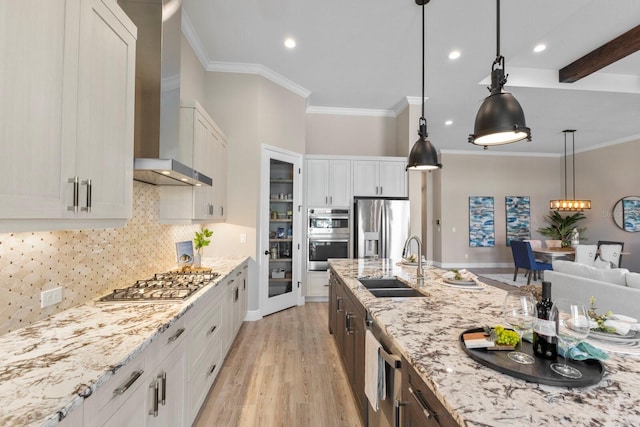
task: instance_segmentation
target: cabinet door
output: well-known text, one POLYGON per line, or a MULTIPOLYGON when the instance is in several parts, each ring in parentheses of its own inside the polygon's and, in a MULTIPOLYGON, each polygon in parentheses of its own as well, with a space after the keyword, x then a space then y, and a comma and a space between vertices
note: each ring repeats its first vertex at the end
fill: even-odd
POLYGON ((58 0, 43 1, 37 0, 4 1, 0 7, 0 56, 2 60, 2 77, 0 81, 0 116, 0 202, 0 218, 57 218, 65 215, 66 207, 72 200, 62 200, 68 185, 67 178, 74 176, 73 159, 61 154, 74 152, 75 141, 62 135, 75 125, 74 119, 70 123, 63 122, 63 113, 73 119, 73 115, 68 113, 67 108, 75 109, 74 87, 77 74, 77 24, 80 1, 58 0))
POLYGON ((148 399, 147 421, 145 426, 152 427, 170 427, 181 426, 185 424, 185 408, 186 396, 185 387, 186 381, 185 356, 185 345, 179 345, 167 355, 158 368, 154 371, 154 375, 150 380, 150 399, 148 399), (155 387, 157 383, 158 389, 156 393, 155 387), (154 413, 157 406, 157 415, 154 413))
MULTIPOLYGON (((213 179, 215 171, 214 164, 214 157, 216 140, 213 134, 213 130, 201 113, 194 109, 193 155, 193 165, 194 169, 203 173, 213 179)), ((193 188, 194 201, 193 204, 193 218, 200 220, 208 220, 213 216, 214 208, 214 187, 202 186, 193 188)), ((215 186, 215 178, 213 184, 215 186)))
POLYGON ((353 162, 353 196, 379 196, 379 175, 378 177, 379 170, 378 161, 369 161, 359 160, 353 162))
POLYGON ((336 207, 350 207, 352 201, 351 198, 351 162, 348 160, 331 160, 329 164, 329 190, 328 190, 330 205, 336 207))
POLYGON ((213 154, 212 152, 214 166, 212 191, 213 189, 213 203, 212 215, 214 219, 219 220, 226 218, 226 213, 227 161, 227 144, 223 136, 214 130, 212 131, 213 144, 213 154))
POLYGON ((337 311, 338 297, 336 287, 337 289, 337 280, 332 272, 330 273, 329 282, 329 305, 328 322, 329 332, 334 335, 334 339, 336 335, 337 325, 337 311))
POLYGON ((407 197, 407 180, 406 163, 404 162, 392 161, 379 161, 379 195, 386 197, 407 197))
POLYGON ((80 206, 85 208, 90 202, 91 210, 87 218, 127 218, 131 216, 132 190, 134 104, 136 39, 122 23, 117 13, 123 14, 116 4, 111 11, 102 0, 83 1, 80 34, 78 82, 77 142, 76 174, 83 183, 91 179, 90 190, 89 184, 82 186, 80 206))
POLYGON ((329 161, 320 159, 311 159, 307 161, 306 175, 307 177, 307 205, 310 207, 320 207, 328 205, 329 189, 329 161))

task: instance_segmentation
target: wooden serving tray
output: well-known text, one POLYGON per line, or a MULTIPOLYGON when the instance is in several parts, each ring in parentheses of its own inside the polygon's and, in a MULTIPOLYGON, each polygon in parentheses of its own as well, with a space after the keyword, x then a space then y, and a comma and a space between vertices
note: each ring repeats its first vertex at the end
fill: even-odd
MULTIPOLYGON (((459 337, 459 342, 464 352, 479 363, 505 374, 531 382, 555 386, 572 387, 583 387, 596 384, 601 380, 605 372, 604 367, 600 361, 591 359, 583 361, 568 360, 567 364, 581 371, 583 375, 581 379, 572 379, 564 377, 552 371, 550 365, 556 361, 535 357, 535 363, 530 365, 518 364, 508 358, 508 351, 488 351, 484 349, 468 349, 464 343, 463 335, 467 333, 483 332, 484 328, 474 328, 462 332, 459 337)), ((533 355, 532 344, 523 340, 521 352, 533 355)), ((563 358, 559 356, 557 362, 564 362, 563 358)))

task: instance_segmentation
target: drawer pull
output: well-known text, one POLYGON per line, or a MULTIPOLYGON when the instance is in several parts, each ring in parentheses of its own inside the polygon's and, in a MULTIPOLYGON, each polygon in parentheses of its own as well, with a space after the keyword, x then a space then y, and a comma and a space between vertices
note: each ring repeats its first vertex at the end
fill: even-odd
POLYGON ((130 377, 126 383, 120 387, 116 388, 113 392, 114 394, 121 395, 125 393, 135 382, 143 373, 144 372, 143 370, 139 370, 132 373, 130 377))
POLYGON ((215 370, 217 366, 217 364, 214 364, 209 370, 207 374, 207 376, 208 376, 212 375, 215 370))
POLYGON ((217 328, 217 325, 214 325, 214 326, 210 328, 207 332, 207 336, 212 334, 217 328))
POLYGON ((168 339, 168 343, 174 342, 175 341, 185 332, 185 328, 180 328, 174 335, 169 338, 168 339))
POLYGON ((242 271, 241 273, 240 271, 236 273, 236 276, 238 276, 242 275, 242 271))
POLYGON ((415 400, 421 408, 426 418, 429 419, 433 417, 434 415, 429 409, 429 408, 420 391, 414 391, 412 387, 408 387, 409 393, 413 396, 415 400))

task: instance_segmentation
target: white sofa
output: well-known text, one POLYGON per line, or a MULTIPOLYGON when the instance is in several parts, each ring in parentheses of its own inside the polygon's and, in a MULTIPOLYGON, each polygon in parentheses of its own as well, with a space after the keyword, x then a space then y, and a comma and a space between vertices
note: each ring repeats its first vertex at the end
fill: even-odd
POLYGON ((625 268, 602 269, 569 261, 557 260, 552 262, 553 270, 544 272, 544 280, 551 282, 552 300, 559 298, 568 298, 580 300, 588 307, 591 296, 596 297, 596 305, 598 313, 603 313, 610 310, 616 313, 634 317, 640 320, 640 274, 630 272, 625 268))

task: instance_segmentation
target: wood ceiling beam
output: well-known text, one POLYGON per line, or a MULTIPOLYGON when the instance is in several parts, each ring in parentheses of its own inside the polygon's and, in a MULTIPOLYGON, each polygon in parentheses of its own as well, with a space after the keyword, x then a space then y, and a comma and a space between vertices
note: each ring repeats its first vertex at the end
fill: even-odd
POLYGON ((559 70, 559 81, 562 83, 572 83, 597 71, 639 50, 640 50, 640 24, 634 28, 617 37, 587 54, 570 64, 559 70))

